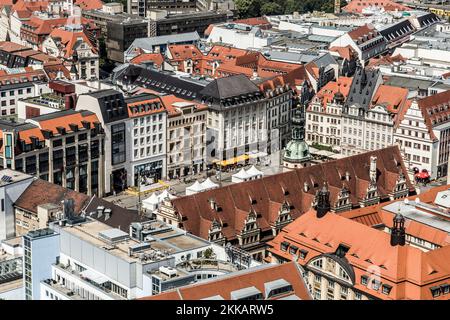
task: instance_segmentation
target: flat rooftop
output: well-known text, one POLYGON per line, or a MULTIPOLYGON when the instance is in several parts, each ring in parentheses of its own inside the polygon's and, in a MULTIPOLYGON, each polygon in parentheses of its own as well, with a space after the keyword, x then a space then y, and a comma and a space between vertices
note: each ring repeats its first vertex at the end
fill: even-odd
POLYGON ((65 100, 61 97, 54 94, 42 94, 44 95, 33 97, 21 100, 23 101, 37 105, 55 109, 62 110, 65 108, 64 104, 65 100))
POLYGON ((103 238, 100 238, 100 234, 114 234, 122 236, 124 232, 113 228, 99 221, 95 220, 86 222, 72 227, 64 227, 62 230, 71 234, 82 240, 90 243, 97 247, 103 248, 112 254, 130 263, 140 261, 145 257, 145 261, 149 260, 149 262, 154 261, 164 260, 173 254, 204 247, 209 245, 209 242, 185 233, 181 230, 177 229, 169 228, 162 229, 148 236, 147 240, 142 242, 128 237, 126 239, 110 242, 103 238), (130 249, 134 249, 130 257, 130 249))
POLYGON ((4 186, 8 185, 25 180, 32 178, 33 176, 30 175, 22 172, 16 171, 9 169, 2 169, 4 170, 0 170, 0 186, 4 186))
POLYGON ((432 211, 434 207, 438 212, 440 208, 436 206, 433 206, 422 203, 416 204, 416 201, 409 201, 407 204, 403 201, 398 201, 385 206, 383 209, 394 214, 399 212, 407 219, 413 220, 418 222, 440 230, 450 233, 450 221, 444 218, 437 215, 426 212, 420 208, 423 207, 425 210, 432 211))

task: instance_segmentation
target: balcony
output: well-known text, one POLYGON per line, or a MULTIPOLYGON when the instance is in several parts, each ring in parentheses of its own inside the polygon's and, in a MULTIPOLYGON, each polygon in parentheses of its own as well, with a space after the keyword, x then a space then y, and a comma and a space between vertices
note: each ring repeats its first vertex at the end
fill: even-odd
POLYGON ((68 299, 73 300, 85 300, 85 299, 73 291, 61 285, 54 280, 50 279, 46 279, 41 282, 55 291, 60 294, 67 297, 68 299))
POLYGON ((111 282, 107 281, 100 283, 97 282, 82 275, 82 273, 74 269, 70 266, 65 265, 61 264, 56 264, 58 265, 54 265, 59 269, 62 270, 76 277, 84 283, 92 287, 97 290, 101 291, 112 299, 115 300, 127 300, 127 299, 115 293, 110 289, 108 288, 111 286, 111 282))

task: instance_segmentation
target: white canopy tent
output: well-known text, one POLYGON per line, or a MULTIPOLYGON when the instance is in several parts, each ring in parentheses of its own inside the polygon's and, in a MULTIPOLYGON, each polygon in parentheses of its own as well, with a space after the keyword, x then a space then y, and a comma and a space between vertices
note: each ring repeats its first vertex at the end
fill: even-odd
POLYGON ((164 199, 168 198, 171 199, 173 199, 177 197, 173 195, 166 189, 159 195, 158 196, 158 202, 161 203, 164 199))
POLYGON ((142 201, 142 207, 145 209, 150 211, 151 212, 157 209, 159 201, 158 200, 158 195, 157 197, 156 193, 152 193, 151 196, 143 200, 142 201))
POLYGON ((251 176, 246 172, 244 168, 243 167, 240 171, 235 174, 232 175, 232 181, 233 183, 237 183, 247 181, 251 179, 251 176))
POLYGON ((157 209, 158 209, 159 205, 165 198, 169 197, 169 199, 172 199, 177 197, 169 193, 167 189, 165 189, 161 194, 157 195, 156 192, 151 194, 151 196, 146 199, 145 198, 142 202, 142 207, 147 210, 151 212, 152 212, 157 209))
POLYGON ((219 186, 219 185, 215 183, 208 177, 201 185, 204 191, 216 188, 220 187, 219 186))
POLYGON ((197 180, 194 184, 186 188, 186 195, 190 195, 203 191, 203 188, 199 181, 197 180))
POLYGON ((264 173, 256 168, 257 167, 253 166, 245 172, 252 178, 249 179, 255 179, 263 177, 264 173))

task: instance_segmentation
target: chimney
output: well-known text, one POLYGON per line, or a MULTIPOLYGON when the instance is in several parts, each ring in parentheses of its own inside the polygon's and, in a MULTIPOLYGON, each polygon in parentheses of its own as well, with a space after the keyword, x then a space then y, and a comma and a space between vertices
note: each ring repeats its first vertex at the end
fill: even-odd
POLYGON ((304 182, 304 192, 308 192, 309 188, 308 183, 306 182, 304 182))
POLYGON ((98 216, 96 217, 100 218, 103 214, 105 208, 102 206, 98 206, 97 209, 98 216))
POLYGON ((215 200, 212 198, 209 199, 210 206, 212 210, 216 210, 217 208, 217 206, 215 200))
POLYGON ((404 217, 400 213, 400 207, 398 212, 393 219, 393 227, 391 231, 391 238, 390 242, 391 246, 395 246, 398 245, 402 246, 405 245, 405 229, 404 225, 405 221, 404 217))
POLYGON ((325 181, 324 184, 322 188, 318 193, 316 197, 316 202, 317 204, 315 210, 316 208, 317 217, 320 218, 326 215, 326 214, 330 209, 330 201, 329 196, 330 194, 327 187, 325 181))
POLYGON ((347 170, 345 173, 345 180, 348 181, 350 180, 350 174, 347 170))
POLYGON ((377 164, 376 166, 377 157, 375 156, 371 156, 370 159, 370 173, 369 171, 370 180, 375 182, 376 181, 377 173, 377 164))
POLYGON ((104 210, 105 216, 105 221, 109 219, 111 216, 111 212, 113 211, 109 208, 108 208, 104 210))

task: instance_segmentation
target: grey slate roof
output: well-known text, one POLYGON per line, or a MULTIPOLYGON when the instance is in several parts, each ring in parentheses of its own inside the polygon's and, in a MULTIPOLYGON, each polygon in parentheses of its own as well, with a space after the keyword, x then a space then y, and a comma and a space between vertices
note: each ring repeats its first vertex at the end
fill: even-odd
POLYGON ((426 90, 436 82, 434 81, 428 80, 424 80, 412 78, 397 76, 391 76, 383 83, 385 84, 409 89, 410 90, 417 90, 418 88, 422 90, 426 90))
POLYGON ((372 98, 377 87, 377 80, 380 75, 380 70, 367 70, 363 68, 358 68, 354 76, 350 89, 348 97, 346 101, 346 106, 356 105, 360 108, 367 110, 369 109, 372 98))
POLYGON ((318 54, 313 52, 314 53, 302 53, 292 52, 276 51, 272 50, 270 51, 266 51, 262 54, 271 60, 280 61, 285 61, 301 63, 307 63, 312 61, 318 57, 318 54))
POLYGON ((123 94, 118 91, 111 89, 106 89, 86 94, 98 100, 98 104, 99 104, 103 119, 105 123, 109 123, 117 121, 128 118, 128 114, 126 106, 124 99, 123 94))
POLYGON ((173 44, 187 42, 192 42, 201 40, 199 35, 196 30, 195 32, 182 33, 178 34, 159 36, 156 37, 142 38, 135 39, 127 51, 130 51, 131 48, 141 48, 145 50, 153 50, 153 47, 158 45, 173 44))
POLYGON ((217 99, 225 99, 238 96, 254 93, 259 91, 258 87, 243 74, 239 74, 217 79, 206 86, 200 93, 203 97, 211 97, 217 99))

